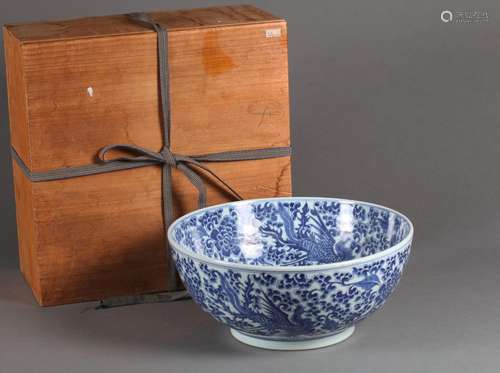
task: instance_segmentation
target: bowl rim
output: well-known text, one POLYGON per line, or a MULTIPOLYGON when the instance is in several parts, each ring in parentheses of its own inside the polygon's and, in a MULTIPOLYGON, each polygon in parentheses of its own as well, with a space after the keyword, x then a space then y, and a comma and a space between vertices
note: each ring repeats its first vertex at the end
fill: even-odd
POLYGON ((172 249, 184 255, 209 264, 234 269, 240 269, 249 271, 266 272, 308 272, 335 269, 354 266, 386 257, 411 244, 414 233, 414 228, 410 219, 405 215, 391 208, 378 204, 356 200, 330 197, 278 197, 251 199, 229 202, 210 206, 200 209, 195 210, 176 219, 169 227, 167 233, 167 239, 172 249), (202 213, 209 210, 228 206, 258 202, 273 201, 312 201, 333 201, 343 203, 352 203, 381 208, 398 215, 404 219, 408 224, 410 229, 405 238, 395 245, 376 253, 359 258, 338 262, 312 265, 288 266, 258 265, 223 261, 218 259, 211 258, 203 254, 196 253, 183 248, 181 245, 177 245, 173 235, 173 230, 178 223, 182 220, 187 219, 193 215, 202 213))

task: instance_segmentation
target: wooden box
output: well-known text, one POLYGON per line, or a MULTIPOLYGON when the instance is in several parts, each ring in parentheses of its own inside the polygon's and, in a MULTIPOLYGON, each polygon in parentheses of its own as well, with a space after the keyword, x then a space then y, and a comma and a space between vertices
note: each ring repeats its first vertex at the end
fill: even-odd
MULTIPOLYGON (((159 151, 162 146, 159 101, 157 35, 153 30, 133 22, 123 15, 52 22, 5 25, 4 30, 12 146, 32 173, 95 163, 97 150, 110 143, 130 143, 159 151)), ((165 235, 162 216, 161 167, 153 166, 54 181, 30 182, 17 163, 13 162, 21 270, 40 305, 53 305, 100 299, 108 297, 161 291, 173 286, 167 283, 168 256, 165 249, 165 235)), ((286 21, 247 5, 216 7, 183 11, 149 13, 150 17, 168 28, 171 111, 172 115, 171 149, 180 154, 201 154, 225 151, 290 146, 286 21)), ((246 199, 289 195, 291 191, 290 156, 272 159, 213 163, 208 166, 246 199)), ((197 208, 197 191, 178 170, 173 169, 174 208, 176 217, 197 208)), ((230 201, 229 195, 205 174, 208 187, 208 204, 230 201)))

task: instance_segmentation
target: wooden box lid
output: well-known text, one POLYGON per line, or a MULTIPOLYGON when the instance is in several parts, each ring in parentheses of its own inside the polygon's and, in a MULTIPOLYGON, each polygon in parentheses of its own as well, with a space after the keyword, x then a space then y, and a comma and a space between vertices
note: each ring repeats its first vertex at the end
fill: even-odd
MULTIPOLYGON (((12 93, 11 106, 11 130, 13 146, 30 169, 36 171, 94 163, 97 150, 109 143, 133 143, 147 148, 159 150, 162 144, 161 138, 158 94, 156 36, 155 32, 120 15, 88 18, 66 21, 5 25, 5 50, 17 64, 8 66, 10 85, 18 84, 21 88, 12 93)), ((287 38, 285 21, 249 5, 241 5, 179 11, 151 13, 152 18, 165 25, 169 31, 169 59, 172 120, 171 142, 173 151, 184 154, 196 154, 289 145, 287 38)))

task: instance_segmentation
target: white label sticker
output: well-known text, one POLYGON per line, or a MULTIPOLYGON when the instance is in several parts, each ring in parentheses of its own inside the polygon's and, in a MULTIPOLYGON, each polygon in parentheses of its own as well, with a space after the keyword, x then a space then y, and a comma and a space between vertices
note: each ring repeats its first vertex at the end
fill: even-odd
POLYGON ((281 36, 281 28, 275 28, 273 29, 266 29, 265 32, 266 38, 282 37, 281 36))

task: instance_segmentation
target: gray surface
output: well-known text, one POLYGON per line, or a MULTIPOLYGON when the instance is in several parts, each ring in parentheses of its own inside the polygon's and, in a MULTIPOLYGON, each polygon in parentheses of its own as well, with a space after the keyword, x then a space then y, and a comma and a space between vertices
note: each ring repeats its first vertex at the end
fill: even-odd
MULTIPOLYGON (((227 330, 210 319, 190 302, 140 306, 97 312, 80 313, 89 305, 76 305, 45 309, 37 308, 17 269, 17 246, 9 154, 4 77, 0 83, 1 140, 0 153, 0 204, 2 231, 0 243, 0 372, 139 372, 300 372, 304 371, 353 372, 387 370, 397 372, 498 372, 500 360, 500 253, 499 144, 500 30, 500 4, 496 1, 412 1, 408 0, 296 2, 284 1, 254 1, 289 21, 295 192, 299 195, 339 196, 383 203, 407 213, 415 223, 416 239, 409 266, 396 293, 383 310, 361 324, 352 338, 338 346, 316 351, 290 353, 262 351, 241 345, 232 339, 227 330), (439 19, 440 10, 487 9, 489 24, 465 25, 444 25, 439 19)), ((20 0, 0 2, 0 23, 117 13, 140 10, 204 6, 207 2, 181 1, 135 1, 87 0, 82 2, 20 0)))

